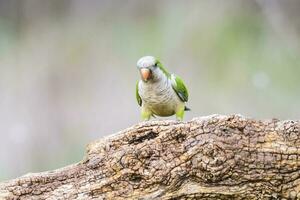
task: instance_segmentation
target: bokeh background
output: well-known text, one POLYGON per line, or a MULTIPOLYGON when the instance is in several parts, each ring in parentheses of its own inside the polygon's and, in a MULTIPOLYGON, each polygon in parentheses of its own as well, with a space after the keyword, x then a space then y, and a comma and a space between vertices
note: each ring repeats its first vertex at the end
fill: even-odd
POLYGON ((29 0, 0 0, 0 182, 27 173, 54 169, 79 161, 83 158, 86 144, 93 140, 126 128, 140 121, 139 108, 135 99, 135 84, 139 76, 136 67, 136 61, 143 55, 153 55, 159 57, 164 65, 172 72, 180 75, 185 81, 190 91, 190 101, 187 105, 193 110, 186 115, 186 120, 199 116, 217 113, 224 114, 239 113, 246 116, 261 119, 268 118, 299 119, 300 113, 300 65, 300 0, 259 0, 255 1, 237 0, 212 0, 208 1, 190 0, 185 1, 165 0, 126 0, 105 1, 97 0, 53 0, 49 1, 29 0))

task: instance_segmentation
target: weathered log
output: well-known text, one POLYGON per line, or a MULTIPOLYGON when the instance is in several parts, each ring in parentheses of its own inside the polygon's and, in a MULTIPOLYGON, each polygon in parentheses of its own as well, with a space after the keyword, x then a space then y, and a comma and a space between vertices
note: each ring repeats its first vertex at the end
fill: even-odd
POLYGON ((0 199, 174 199, 300 199, 300 121, 280 121, 275 119, 263 121, 248 119, 238 115, 228 116, 213 115, 208 117, 197 118, 188 122, 168 121, 157 121, 143 122, 109 137, 90 143, 87 148, 87 154, 82 162, 60 169, 53 171, 31 174, 0 184, 0 199))

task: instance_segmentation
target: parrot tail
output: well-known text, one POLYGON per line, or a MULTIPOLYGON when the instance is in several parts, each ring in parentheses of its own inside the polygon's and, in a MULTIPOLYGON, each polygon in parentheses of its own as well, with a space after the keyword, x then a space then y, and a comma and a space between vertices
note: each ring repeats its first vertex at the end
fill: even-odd
POLYGON ((191 109, 185 106, 184 112, 185 111, 191 111, 191 109))

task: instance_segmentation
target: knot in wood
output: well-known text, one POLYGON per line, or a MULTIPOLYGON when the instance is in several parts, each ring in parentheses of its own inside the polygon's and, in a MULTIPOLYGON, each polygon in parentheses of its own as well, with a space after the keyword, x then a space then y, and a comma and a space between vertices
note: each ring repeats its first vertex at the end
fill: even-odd
POLYGON ((192 171, 192 175, 195 176, 204 182, 210 183, 213 182, 218 182, 227 177, 229 173, 229 172, 234 164, 234 159, 229 159, 234 157, 232 153, 228 152, 226 154, 226 152, 223 148, 218 145, 214 143, 209 143, 204 146, 201 152, 194 156, 192 160, 192 167, 194 170, 192 171))

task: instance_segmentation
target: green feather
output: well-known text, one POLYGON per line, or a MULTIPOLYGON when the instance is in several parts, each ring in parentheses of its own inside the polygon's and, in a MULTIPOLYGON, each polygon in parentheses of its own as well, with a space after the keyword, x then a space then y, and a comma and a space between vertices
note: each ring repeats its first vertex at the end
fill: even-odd
POLYGON ((180 77, 176 75, 172 74, 171 74, 166 70, 158 59, 156 59, 156 64, 165 75, 170 79, 171 79, 173 89, 174 89, 176 93, 183 102, 187 102, 188 100, 188 95, 189 97, 188 91, 184 83, 180 77))
POLYGON ((136 99, 140 107, 142 104, 142 100, 139 94, 138 89, 139 81, 137 81, 136 86, 136 99))
POLYGON ((176 75, 172 74, 170 78, 171 78, 172 86, 174 90, 178 96, 183 102, 187 102, 188 100, 188 95, 189 97, 188 91, 184 83, 180 77, 176 75))
POLYGON ((158 59, 156 59, 156 64, 163 73, 169 78, 170 78, 171 74, 166 70, 158 59))

